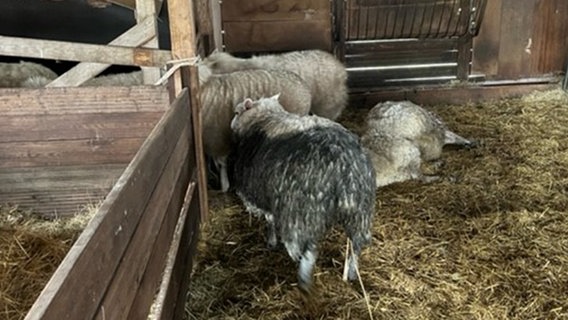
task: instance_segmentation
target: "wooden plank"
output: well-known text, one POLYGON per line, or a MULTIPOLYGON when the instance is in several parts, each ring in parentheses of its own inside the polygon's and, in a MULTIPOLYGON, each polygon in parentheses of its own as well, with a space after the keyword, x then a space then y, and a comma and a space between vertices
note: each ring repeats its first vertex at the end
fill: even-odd
POLYGON ((108 191, 108 187, 111 187, 127 165, 126 163, 121 164, 108 164, 65 166, 60 167, 54 166, 26 168, 0 168, 0 195, 12 192, 19 192, 31 190, 46 190, 53 189, 74 188, 78 190, 99 189, 108 191))
POLYGON ((568 1, 558 0, 550 0, 546 1, 537 1, 533 22, 532 45, 530 49, 530 76, 536 76, 551 73, 559 73, 565 70, 568 57, 568 18, 568 1))
MULTIPOLYGON (((139 287, 127 318, 133 320, 146 318, 148 313, 148 306, 152 304, 156 294, 156 289, 160 284, 163 279, 163 275, 166 263, 166 260, 174 233, 175 228, 179 217, 181 204, 176 202, 171 202, 166 212, 166 216, 163 221, 156 239, 151 249, 151 255, 147 264, 146 270, 140 281, 139 287)), ((196 173, 190 174, 189 168, 196 168, 196 164, 192 157, 188 157, 188 163, 183 165, 183 171, 180 177, 192 177, 191 180, 196 179, 196 173)), ((181 188, 177 188, 173 197, 181 200, 185 190, 181 188)), ((186 194, 192 194, 189 187, 186 194)), ((154 304, 158 305, 160 301, 154 301, 154 304)), ((152 319, 158 319, 156 313, 152 319)))
POLYGON ((159 318, 163 320, 170 319, 180 319, 179 315, 183 312, 186 300, 186 289, 189 282, 190 274, 183 266, 193 266, 193 258, 198 240, 199 234, 199 226, 200 220, 199 215, 190 214, 199 210, 199 203, 198 198, 194 197, 190 198, 186 197, 187 209, 182 212, 174 233, 174 240, 168 254, 168 263, 171 267, 166 270, 171 270, 168 281, 164 284, 166 290, 162 305, 164 306, 177 305, 175 310, 168 308, 163 309, 159 318), (182 215, 187 211, 187 215, 182 215))
POLYGON ((53 115, 99 113, 134 112, 154 112, 167 110, 169 103, 168 93, 166 87, 149 87, 135 86, 133 87, 110 87, 66 88, 17 89, 13 88, 7 89, 0 89, 0 115, 5 116, 27 116, 33 114, 46 114, 53 115))
POLYGON ((74 165, 85 164, 102 164, 125 163, 131 160, 133 155, 146 138, 140 137, 138 138, 112 138, 50 141, 48 142, 41 141, 27 142, 13 142, 0 144, 0 168, 74 165))
MULTIPOLYGON (((202 132, 200 106, 198 98, 199 84, 196 67, 184 67, 175 73, 171 86, 175 95, 181 88, 189 86, 190 92, 191 110, 194 134, 194 154, 197 171, 197 187, 198 197, 195 197, 197 205, 188 213, 196 223, 189 228, 183 231, 185 237, 189 233, 197 234, 199 227, 199 217, 204 217, 208 211, 207 200, 207 187, 205 177, 205 166, 201 134, 202 132)), ((170 0, 169 5, 170 29, 172 41, 172 56, 187 59, 195 57, 197 48, 193 8, 190 2, 181 0, 170 0)), ((189 276, 192 268, 192 262, 184 259, 182 264, 178 265, 172 281, 180 284, 174 294, 176 298, 173 302, 163 306, 168 313, 172 315, 171 319, 179 319, 183 318, 189 276)), ((183 241, 181 251, 191 255, 191 248, 189 243, 183 241)))
MULTIPOLYGON (((124 319, 129 313, 133 301, 139 288, 140 280, 146 272, 146 267, 151 254, 148 248, 152 248, 157 238, 160 229, 155 226, 161 225, 166 215, 168 207, 181 208, 183 192, 178 192, 174 198, 175 190, 183 191, 188 182, 189 177, 181 175, 185 163, 190 155, 191 126, 189 120, 181 133, 173 152, 169 159, 159 180, 155 186, 147 206, 142 215, 126 251, 118 267, 115 271, 111 282, 95 317, 97 319, 124 319)), ((150 304, 145 308, 148 312, 150 304)))
MULTIPOLYGON (((49 87, 74 86, 80 85, 89 79, 95 76, 107 68, 111 63, 98 63, 84 62, 77 65, 46 86, 49 87)), ((109 43, 109 45, 135 47, 141 46, 151 40, 156 35, 155 24, 155 20, 150 17, 136 25, 109 43)), ((142 61, 149 61, 153 57, 143 54, 151 49, 146 49, 138 48, 133 50, 135 58, 142 61)), ((171 60, 168 55, 165 61, 160 61, 159 66, 164 65, 167 60, 171 60)))
POLYGON ((350 94, 350 100, 349 105, 355 107, 369 108, 380 102, 388 100, 409 100, 422 105, 432 105, 449 104, 462 105, 468 103, 475 103, 510 97, 514 97, 530 93, 536 91, 544 91, 558 88, 558 84, 542 83, 540 84, 533 84, 503 85, 489 86, 475 85, 451 88, 447 86, 426 88, 396 88, 389 90, 350 94))
MULTIPOLYGON (((145 66, 163 66, 167 61, 171 60, 171 55, 170 51, 165 50, 138 48, 128 48, 128 43, 113 43, 110 45, 102 45, 62 41, 0 36, 0 55, 19 57, 24 57, 59 60, 85 62, 92 62, 122 65, 145 66)), ((135 31, 140 32, 148 32, 147 30, 126 31, 130 34, 135 31)))
POLYGON ((493 0, 487 1, 487 5, 484 16, 483 23, 480 27, 479 33, 473 40, 472 72, 484 73, 490 79, 497 77, 499 66, 499 59, 498 59, 501 35, 502 31, 501 26, 502 10, 502 0, 493 0))
POLYGON ((532 31, 534 11, 536 3, 536 0, 503 0, 501 27, 501 33, 507 36, 501 37, 500 42, 499 54, 498 58, 499 60, 498 79, 519 79, 529 75, 530 67, 530 51, 525 50, 532 41, 532 31), (515 33, 510 31, 515 29, 515 33))
MULTIPOLYGON (((157 16, 157 12, 156 3, 152 0, 135 0, 135 16, 137 23, 143 23, 147 19, 153 22, 153 26, 149 27, 153 30, 154 35, 150 40, 143 45, 144 48, 158 48, 158 37, 157 16)), ((154 84, 160 78, 161 74, 159 68, 155 68, 142 67, 143 83, 147 85, 154 84)), ((167 61, 171 60, 171 53, 168 51, 167 60, 162 63, 159 67, 164 66, 167 61)))
POLYGON ((308 49, 319 49, 329 51, 331 50, 331 27, 330 23, 326 21, 310 20, 301 21, 241 22, 225 22, 223 25, 225 32, 225 42, 226 50, 233 52, 286 51, 308 49), (281 31, 286 29, 286 33, 281 31))
POLYGON ((233 22, 282 21, 286 20, 291 21, 321 20, 330 21, 330 0, 281 0, 277 1, 269 0, 251 0, 247 1, 229 0, 224 0, 221 5, 221 15, 223 18, 223 22, 233 22))
POLYGON ((461 37, 459 41, 458 49, 457 70, 457 79, 461 81, 467 81, 470 72, 471 58, 472 40, 471 36, 467 35, 461 37))
POLYGON ((35 142, 63 140, 91 139, 96 140, 130 138, 145 138, 161 117, 164 112, 115 112, 111 113, 93 113, 56 115, 50 114, 45 115, 11 116, 0 116, 0 144, 7 142, 35 142))
POLYGON ((97 310, 104 293, 133 233, 152 192, 152 188, 159 178, 169 155, 175 146, 180 132, 189 119, 189 113, 186 107, 189 96, 185 92, 173 105, 159 122, 109 194, 90 223, 79 237, 26 316, 27 320, 38 319, 91 319, 97 310), (75 293, 75 288, 81 288, 81 294, 75 293))
POLYGON ((210 13, 214 46, 213 50, 214 49, 219 50, 217 51, 222 51, 223 46, 222 25, 220 0, 209 0, 210 13))

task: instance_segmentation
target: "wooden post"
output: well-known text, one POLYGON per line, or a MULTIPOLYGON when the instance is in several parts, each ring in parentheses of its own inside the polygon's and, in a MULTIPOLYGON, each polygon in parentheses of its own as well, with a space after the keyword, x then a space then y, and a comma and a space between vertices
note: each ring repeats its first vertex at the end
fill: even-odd
MULTIPOLYGON (((157 13, 156 4, 154 0, 136 0, 135 13, 135 17, 138 24, 148 18, 153 22, 152 27, 151 27, 154 33, 154 37, 143 46, 149 48, 158 48, 158 42, 157 17, 157 13)), ((160 68, 154 68, 142 67, 143 79, 143 83, 148 85, 153 84, 160 78, 160 68)))
MULTIPOLYGON (((198 98, 199 90, 198 71, 196 66, 180 68, 173 76, 170 81, 172 91, 176 96, 185 86, 190 88, 190 104, 192 115, 194 139, 198 198, 196 204, 201 216, 201 220, 205 219, 208 210, 207 199, 207 187, 205 173, 205 164, 202 141, 202 132, 200 103, 198 98)), ((170 25, 171 51, 173 59, 190 59, 196 57, 197 47, 197 39, 195 25, 193 1, 189 0, 168 0, 168 14, 170 25)), ((180 284, 175 301, 174 319, 181 319, 183 314, 189 280, 189 270, 187 274, 181 274, 177 273, 173 275, 180 284)), ((198 228, 191 235, 194 225, 190 222, 196 219, 188 219, 184 229, 189 235, 189 241, 185 241, 181 245, 186 247, 178 255, 181 265, 191 264, 191 256, 189 252, 194 252, 198 237, 198 228)))
POLYGON ((215 49, 219 51, 223 51, 222 27, 221 18, 221 13, 220 0, 210 0, 209 6, 210 10, 211 21, 212 25, 213 39, 215 49))
POLYGON ((467 81, 470 73, 470 69, 472 44, 473 40, 471 35, 467 34, 461 37, 458 41, 458 46, 457 69, 457 79, 460 81, 467 81))

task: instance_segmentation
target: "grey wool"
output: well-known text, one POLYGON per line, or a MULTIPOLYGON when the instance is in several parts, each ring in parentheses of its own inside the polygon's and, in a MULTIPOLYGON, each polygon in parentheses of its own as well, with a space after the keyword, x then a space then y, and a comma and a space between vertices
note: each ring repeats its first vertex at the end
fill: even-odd
POLYGON ((235 164, 235 182, 236 192, 249 212, 266 219, 269 231, 268 242, 273 247, 279 241, 284 244, 290 257, 299 264, 298 273, 299 287, 308 293, 311 287, 313 271, 318 253, 318 243, 329 230, 336 225, 341 226, 353 244, 353 251, 348 258, 346 269, 349 281, 357 279, 358 257, 361 251, 371 240, 371 226, 375 208, 375 177, 371 161, 361 146, 358 137, 339 124, 318 116, 302 116, 286 112, 276 97, 255 100, 247 99, 235 107, 235 115, 230 125, 238 142, 235 164))

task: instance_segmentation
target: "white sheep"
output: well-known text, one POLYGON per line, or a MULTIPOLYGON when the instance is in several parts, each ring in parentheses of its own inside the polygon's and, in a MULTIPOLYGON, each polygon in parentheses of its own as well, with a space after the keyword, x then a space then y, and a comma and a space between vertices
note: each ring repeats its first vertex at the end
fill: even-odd
POLYGON ((255 56, 249 59, 238 58, 224 52, 214 52, 202 61, 215 73, 227 73, 241 70, 254 69, 284 70, 296 73, 304 80, 310 90, 312 98, 310 111, 314 114, 333 120, 338 118, 346 106, 348 98, 347 79, 347 71, 343 64, 330 53, 319 50, 305 50, 279 54, 255 56))
POLYGON ((388 101, 378 104, 370 110, 367 116, 367 128, 362 137, 362 144, 368 149, 376 171, 377 187, 412 179, 417 179, 427 182, 437 180, 438 176, 424 176, 420 168, 422 161, 432 161, 440 158, 444 144, 451 144, 472 147, 474 143, 450 131, 447 127, 436 115, 409 101, 402 101, 396 102, 388 101))
MULTIPOLYGON (((249 96, 256 99, 274 95, 280 93, 280 100, 285 109, 291 112, 299 114, 307 114, 310 108, 311 94, 305 84, 295 73, 279 70, 246 70, 225 74, 211 75, 200 87, 200 102, 202 107, 203 141, 205 153, 212 158, 220 172, 221 180, 221 191, 226 192, 229 187, 229 182, 227 168, 227 160, 233 148, 233 143, 230 125, 233 114, 233 107, 249 96)), ((207 67, 200 66, 200 70, 207 67)))
POLYGON ((290 257, 299 264, 298 270, 299 288, 308 292, 311 286, 313 269, 317 258, 317 244, 332 226, 341 225, 354 246, 349 255, 344 272, 348 280, 357 280, 358 257, 361 251, 371 240, 371 227, 375 204, 375 179, 372 163, 359 142, 358 137, 339 124, 328 119, 316 116, 303 116, 286 112, 276 97, 255 100, 247 99, 235 107, 235 115, 231 123, 231 127, 237 139, 235 167, 235 189, 249 212, 265 218, 268 224, 268 243, 273 248, 279 239, 284 244, 290 257))
POLYGON ((0 87, 26 87, 25 83, 31 78, 35 78, 36 77, 50 81, 57 78, 57 74, 47 67, 37 63, 21 61, 17 63, 0 62, 0 87))

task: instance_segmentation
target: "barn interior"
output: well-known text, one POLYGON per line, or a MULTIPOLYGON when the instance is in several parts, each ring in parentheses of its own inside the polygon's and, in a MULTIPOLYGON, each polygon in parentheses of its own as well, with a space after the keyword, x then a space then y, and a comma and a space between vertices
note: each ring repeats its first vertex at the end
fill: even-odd
POLYGON ((82 314, 87 318, 107 317, 148 318, 176 319, 560 319, 568 316, 568 238, 564 231, 567 227, 568 96, 566 79, 568 43, 568 3, 561 0, 367 0, 141 1, 26 0, 0 3, 0 59, 4 62, 30 61, 44 64, 60 76, 87 61, 111 66, 77 80, 63 77, 45 88, 0 88, 4 124, 0 173, 0 243, 1 249, 0 316, 7 319, 58 319, 64 315, 82 314), (296 267, 284 249, 269 250, 264 242, 264 222, 248 214, 234 193, 221 193, 213 182, 204 195, 195 172, 205 173, 205 165, 199 163, 199 124, 193 123, 196 114, 194 66, 182 67, 166 85, 153 85, 175 59, 206 55, 215 49, 244 57, 297 50, 319 49, 334 53, 349 71, 350 103, 337 122, 361 136, 367 111, 377 103, 389 100, 410 100, 437 114, 454 131, 479 143, 475 149, 445 148, 442 168, 425 163, 423 171, 441 176, 442 180, 427 184, 413 180, 377 189, 372 245, 363 251, 360 263, 361 284, 341 281, 346 235, 336 229, 323 240, 314 278, 315 292, 308 298, 297 289, 296 267), (174 100, 186 85, 189 92, 184 103, 191 106, 191 126, 180 130, 193 142, 182 147, 193 152, 189 160, 174 152, 162 172, 175 172, 166 212, 157 220, 147 219, 162 187, 157 181, 155 196, 143 187, 136 189, 148 203, 139 218, 129 220, 109 219, 122 203, 110 204, 109 199, 120 198, 117 183, 139 157, 147 138, 154 138, 162 118, 174 100), (144 21, 135 12, 153 1, 154 35, 148 42, 115 44, 133 48, 128 58, 90 54, 74 57, 73 50, 59 56, 38 56, 42 48, 50 55, 51 46, 24 48, 16 39, 57 41, 113 47, 113 40, 144 21), (62 263, 89 234, 109 235, 119 225, 130 232, 120 253, 112 242, 83 252, 101 257, 95 261, 115 261, 106 276, 84 265, 62 263), (130 86, 77 88, 90 77, 149 69, 142 83, 130 86), (95 294, 98 303, 68 311, 61 302, 66 295, 46 296, 46 288, 95 294), (39 160, 29 155, 45 133, 53 131, 59 155, 55 161, 39 152, 39 160), (82 288, 74 276, 78 271, 109 283, 95 290, 82 288), (119 261, 140 256, 147 246, 165 253, 132 260, 147 266, 126 276, 131 265, 119 261), (57 111, 37 120, 17 121, 28 103, 36 114, 57 111), (67 137, 78 126, 103 133, 100 143, 96 136, 67 137), (71 142, 81 138, 109 154, 100 156, 71 142), (191 33, 183 33, 188 17, 192 23, 191 49, 181 45, 191 33), (154 223, 160 224, 152 242, 140 241, 154 223), (169 263, 170 255, 184 250, 183 262, 169 263), (22 127, 39 128, 32 139, 22 133, 22 127), (169 266, 174 276, 161 278, 169 266), (56 271, 61 283, 50 280, 56 271), (155 286, 146 285, 146 273, 155 286), (118 256, 109 258, 104 248, 118 256), (47 109, 38 100, 50 102, 47 109))

